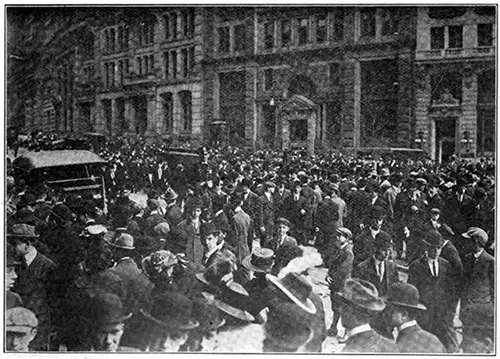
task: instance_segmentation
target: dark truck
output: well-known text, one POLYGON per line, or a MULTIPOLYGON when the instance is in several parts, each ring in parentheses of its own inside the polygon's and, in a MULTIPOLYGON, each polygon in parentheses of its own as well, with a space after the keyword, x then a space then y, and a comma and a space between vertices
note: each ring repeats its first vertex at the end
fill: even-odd
POLYGON ((13 162, 14 177, 18 180, 23 179, 27 185, 34 185, 38 183, 44 183, 54 189, 59 189, 65 192, 90 193, 97 200, 102 201, 106 206, 106 191, 103 178, 103 168, 108 162, 93 152, 85 150, 55 150, 49 151, 28 152, 15 158, 13 162))

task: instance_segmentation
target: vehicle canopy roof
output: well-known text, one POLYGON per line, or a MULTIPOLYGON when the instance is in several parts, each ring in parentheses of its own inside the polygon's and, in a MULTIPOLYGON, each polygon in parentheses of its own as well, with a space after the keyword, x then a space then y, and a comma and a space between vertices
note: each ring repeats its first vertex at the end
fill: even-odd
POLYGON ((85 150, 56 150, 54 151, 48 151, 30 152, 20 156, 15 159, 13 164, 15 168, 28 172, 34 169, 54 167, 59 167, 71 165, 98 164, 103 164, 107 162, 105 160, 93 152, 85 150))

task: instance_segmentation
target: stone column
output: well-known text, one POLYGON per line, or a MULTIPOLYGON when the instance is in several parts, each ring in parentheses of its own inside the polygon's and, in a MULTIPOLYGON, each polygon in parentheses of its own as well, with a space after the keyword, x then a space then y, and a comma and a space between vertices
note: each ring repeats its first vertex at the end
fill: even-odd
POLYGON ((130 133, 134 133, 135 131, 135 122, 136 110, 133 105, 133 99, 128 97, 125 101, 125 120, 127 124, 127 130, 126 132, 130 133))
POLYGON ((356 60, 353 65, 354 65, 354 71, 353 75, 354 85, 354 102, 353 123, 354 127, 353 140, 353 146, 355 149, 361 147, 361 84, 361 68, 360 62, 356 60))
POLYGON ((178 136, 181 131, 181 125, 180 127, 181 119, 181 105, 180 98, 178 93, 172 93, 173 105, 173 119, 172 128, 173 140, 173 144, 176 145, 178 144, 178 136))
POLYGON ((290 125, 289 118, 286 114, 285 116, 283 116, 281 120, 282 130, 281 135, 282 139, 281 144, 282 142, 282 150, 287 150, 290 146, 290 125))
POLYGON ((118 116, 117 99, 112 99, 111 102, 111 125, 110 127, 112 132, 109 134, 113 136, 117 134, 118 124, 119 121, 118 116))
POLYGON ((156 111, 156 101, 155 96, 150 94, 151 95, 147 95, 147 120, 146 135, 155 135, 156 133, 156 118, 157 120, 156 111))
POLYGON ((309 155, 314 155, 315 146, 316 134, 316 125, 317 115, 315 111, 309 115, 308 121, 307 146, 307 150, 309 155))
POLYGON ((156 130, 157 134, 163 134, 165 133, 164 126, 165 108, 164 110, 164 98, 160 94, 157 99, 157 106, 156 113, 157 111, 156 124, 156 130))

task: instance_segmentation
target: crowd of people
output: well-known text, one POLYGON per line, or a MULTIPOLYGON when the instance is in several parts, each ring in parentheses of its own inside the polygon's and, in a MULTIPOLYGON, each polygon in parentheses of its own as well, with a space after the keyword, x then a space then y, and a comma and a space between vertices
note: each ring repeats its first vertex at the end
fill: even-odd
POLYGON ((490 353, 494 351, 495 167, 489 159, 473 162, 453 158, 446 164, 424 161, 347 157, 337 154, 310 156, 303 151, 248 151, 237 148, 200 148, 198 164, 191 166, 179 164, 172 168, 163 158, 167 147, 117 139, 99 154, 109 161, 104 173, 108 197, 107 209, 89 193, 67 194, 40 182, 29 186, 7 174, 6 313, 7 351, 188 351, 252 353, 274 352, 490 353), (325 296, 310 273, 323 268, 325 296), (147 194, 145 205, 133 200, 136 191, 147 194))

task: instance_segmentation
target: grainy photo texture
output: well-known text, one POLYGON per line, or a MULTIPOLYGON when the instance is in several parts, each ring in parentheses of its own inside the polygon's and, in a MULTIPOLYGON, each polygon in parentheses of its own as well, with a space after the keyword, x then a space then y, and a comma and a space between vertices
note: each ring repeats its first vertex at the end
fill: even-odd
POLYGON ((497 7, 468 5, 427 6, 295 5, 282 6, 6 6, 6 139, 4 352, 201 352, 222 353, 305 352, 322 353, 495 354, 495 216, 497 7))

